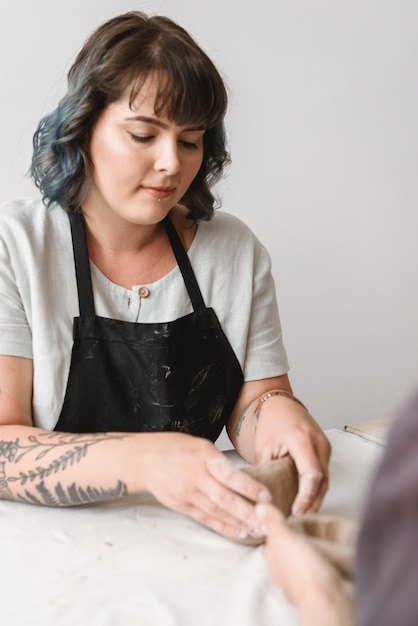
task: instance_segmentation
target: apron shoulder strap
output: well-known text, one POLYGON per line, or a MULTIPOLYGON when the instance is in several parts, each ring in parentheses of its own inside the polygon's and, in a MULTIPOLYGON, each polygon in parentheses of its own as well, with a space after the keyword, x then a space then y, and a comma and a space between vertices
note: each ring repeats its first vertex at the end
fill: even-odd
POLYGON ((94 316, 95 314, 92 284, 88 251, 83 217, 81 212, 76 212, 69 215, 73 246, 79 303, 80 316, 94 316))
POLYGON ((205 309, 205 303, 193 270, 188 256, 169 215, 164 218, 163 223, 169 239, 180 270, 182 274, 194 311, 205 309))

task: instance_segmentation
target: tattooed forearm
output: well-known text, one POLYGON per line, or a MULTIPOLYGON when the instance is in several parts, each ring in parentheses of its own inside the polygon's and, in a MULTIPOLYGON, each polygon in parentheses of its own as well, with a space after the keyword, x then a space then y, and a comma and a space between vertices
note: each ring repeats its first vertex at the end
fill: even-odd
POLYGON ((88 454, 91 447, 102 442, 126 439, 130 434, 107 435, 107 433, 89 434, 70 434, 47 432, 20 439, 8 440, 0 440, 0 460, 0 498, 50 506, 72 506, 116 498, 128 494, 127 486, 119 480, 115 487, 79 484, 75 482, 65 486, 65 480, 54 480, 54 475, 58 474, 62 475, 67 469, 80 463, 88 454))
POLYGON ((105 433, 91 434, 87 435, 83 434, 71 434, 52 432, 48 432, 34 436, 32 435, 27 438, 28 443, 26 445, 20 442, 18 437, 14 441, 6 440, 0 440, 0 457, 3 457, 12 462, 18 462, 27 454, 31 452, 35 453, 34 460, 39 460, 52 451, 57 451, 65 446, 74 446, 73 450, 76 460, 78 460, 87 453, 87 449, 91 446, 103 441, 116 440, 120 440, 127 437, 127 435, 109 435, 105 433))
POLYGON ((72 506, 112 499, 127 495, 128 491, 126 485, 118 480, 116 487, 112 489, 95 488, 90 486, 84 488, 78 487, 73 482, 68 488, 64 488, 59 481, 52 492, 46 487, 44 481, 42 481, 34 487, 35 493, 25 490, 24 495, 20 495, 16 498, 22 502, 50 506, 72 506))
POLYGON ((246 417, 248 406, 243 413, 241 415, 238 421, 236 428, 236 433, 237 437, 239 437, 243 423, 246 417))
POLYGON ((236 436, 239 437, 243 424, 249 413, 254 413, 250 411, 250 409, 255 401, 251 401, 246 407, 240 417, 237 423, 236 430, 236 436))
POLYGON ((13 499, 13 497, 7 482, 5 472, 5 462, 0 462, 0 498, 3 499, 13 499))

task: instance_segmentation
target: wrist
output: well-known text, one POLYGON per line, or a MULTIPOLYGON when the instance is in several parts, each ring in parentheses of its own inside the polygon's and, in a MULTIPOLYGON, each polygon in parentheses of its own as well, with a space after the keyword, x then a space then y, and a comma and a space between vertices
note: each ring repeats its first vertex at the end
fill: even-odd
POLYGON ((274 389, 266 392, 255 398, 247 405, 239 418, 235 429, 238 436, 239 436, 245 419, 250 416, 255 419, 254 427, 258 420, 261 409, 265 402, 274 397, 281 396, 289 399, 297 403, 304 409, 308 411, 306 407, 292 392, 282 389, 274 389))
POLYGON ((275 390, 271 390, 263 394, 256 399, 257 404, 254 413, 255 420, 258 421, 259 415, 262 407, 264 403, 273 397, 280 396, 286 397, 295 402, 301 406, 307 411, 306 407, 298 398, 294 396, 292 392, 286 390, 279 389, 275 390))
POLYGON ((301 401, 294 396, 292 392, 285 389, 270 389, 251 400, 245 407, 235 425, 232 432, 228 431, 234 446, 241 456, 251 463, 256 462, 256 457, 255 440, 259 417, 261 410, 272 397, 276 400, 275 405, 271 407, 271 413, 280 415, 284 412, 292 411, 292 406, 302 408, 303 412, 307 410, 301 401))
POLYGON ((353 596, 346 584, 346 582, 337 571, 330 571, 326 573, 322 572, 305 591, 303 595, 299 606, 300 614, 300 626, 317 626, 313 616, 319 616, 318 626, 333 626, 337 624, 340 626, 353 626, 354 620, 353 596))

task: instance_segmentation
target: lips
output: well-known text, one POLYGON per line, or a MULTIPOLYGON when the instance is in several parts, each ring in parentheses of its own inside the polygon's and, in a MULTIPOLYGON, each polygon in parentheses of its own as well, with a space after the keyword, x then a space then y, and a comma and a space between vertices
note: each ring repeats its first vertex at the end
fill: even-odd
POLYGON ((175 188, 173 187, 143 187, 144 190, 150 195, 155 198, 161 199, 169 197, 175 190, 175 188))

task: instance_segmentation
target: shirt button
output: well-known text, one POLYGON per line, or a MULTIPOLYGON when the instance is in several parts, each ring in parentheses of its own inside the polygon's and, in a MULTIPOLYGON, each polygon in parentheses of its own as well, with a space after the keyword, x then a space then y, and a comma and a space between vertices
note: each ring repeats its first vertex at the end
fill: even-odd
POLYGON ((141 298, 147 298, 149 295, 149 289, 146 287, 141 287, 138 289, 138 293, 141 298))

